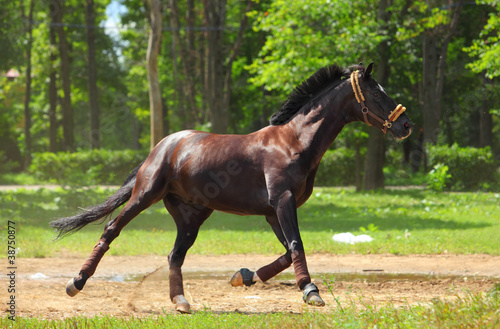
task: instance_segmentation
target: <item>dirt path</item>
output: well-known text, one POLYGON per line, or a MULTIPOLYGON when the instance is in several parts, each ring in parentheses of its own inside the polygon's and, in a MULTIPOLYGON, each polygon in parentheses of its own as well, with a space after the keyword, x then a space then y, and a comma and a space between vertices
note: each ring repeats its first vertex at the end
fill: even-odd
MULTIPOLYGON (((403 256, 381 255, 351 255, 343 256, 316 254, 308 256, 308 264, 315 283, 319 286, 327 306, 316 310, 322 312, 337 307, 337 300, 342 303, 381 305, 390 302, 396 305, 430 302, 434 298, 448 299, 471 292, 485 292, 500 281, 500 257, 483 255, 403 256)), ((85 260, 80 258, 17 259, 16 276, 16 298, 17 316, 40 316, 46 318, 56 318, 110 314, 117 316, 146 316, 151 314, 174 313, 169 297, 168 277, 166 257, 152 256, 124 257, 107 256, 102 261, 95 275, 80 294, 73 298, 65 294, 65 283, 76 274, 85 260), (147 274, 156 270, 154 274, 139 282, 147 274)), ((194 311, 209 310, 216 312, 246 312, 250 313, 285 312, 301 313, 307 308, 301 300, 302 295, 296 286, 291 269, 266 283, 259 283, 249 288, 245 287, 233 288, 228 283, 229 277, 241 267, 255 269, 274 260, 278 256, 244 255, 212 256, 188 255, 184 267, 185 291, 194 311)), ((1 300, 7 299, 8 278, 2 274, 0 281, 1 300)))

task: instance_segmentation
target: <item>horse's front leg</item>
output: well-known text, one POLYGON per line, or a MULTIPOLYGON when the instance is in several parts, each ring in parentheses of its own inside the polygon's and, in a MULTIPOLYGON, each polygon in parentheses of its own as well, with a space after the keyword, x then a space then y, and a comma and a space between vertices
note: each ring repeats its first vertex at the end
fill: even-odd
POLYGON ((307 304, 317 306, 324 306, 325 304, 319 295, 319 290, 311 280, 308 270, 303 245, 298 226, 296 204, 295 197, 291 191, 285 191, 271 200, 271 204, 274 208, 276 212, 278 220, 287 244, 287 248, 291 254, 291 258, 294 266, 295 275, 297 284, 303 292, 303 299, 307 304))

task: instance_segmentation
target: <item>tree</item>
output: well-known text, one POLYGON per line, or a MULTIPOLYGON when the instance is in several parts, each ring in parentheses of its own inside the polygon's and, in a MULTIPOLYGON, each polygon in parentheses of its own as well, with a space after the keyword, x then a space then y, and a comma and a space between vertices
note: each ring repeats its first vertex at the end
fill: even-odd
POLYGON ((32 34, 33 14, 34 6, 34 0, 30 0, 28 12, 28 21, 27 32, 28 36, 27 38, 26 61, 27 65, 26 70, 26 84, 24 104, 25 126, 25 132, 24 130, 26 147, 25 152, 25 162, 24 164, 25 168, 28 168, 31 162, 32 144, 31 133, 30 129, 32 124, 30 104, 31 98, 31 85, 32 87, 31 78, 31 57, 33 37, 32 34))
MULTIPOLYGON (((229 54, 226 66, 223 88, 223 93, 222 106, 225 112, 229 112, 230 105, 231 90, 233 70, 233 64, 236 58, 239 51, 247 24, 248 20, 248 14, 252 7, 252 0, 247 0, 246 8, 245 9, 240 24, 238 35, 229 54)), ((228 122, 229 120, 229 113, 228 114, 228 122)), ((224 129, 227 130, 227 127, 224 129)))
POLYGON ((163 126, 162 107, 161 90, 158 77, 158 56, 160 52, 162 29, 162 23, 161 4, 159 0, 149 0, 150 7, 151 27, 147 55, 148 78, 149 88, 151 131, 151 150, 163 137, 163 126))
POLYGON ((484 0, 477 3, 491 6, 493 10, 489 14, 488 21, 479 34, 478 38, 474 40, 471 46, 463 49, 475 60, 467 65, 472 71, 483 75, 484 85, 488 91, 484 95, 482 101, 482 105, 479 110, 480 124, 479 135, 479 145, 482 147, 489 146, 493 146, 493 112, 500 113, 498 108, 494 110, 491 97, 494 93, 494 89, 493 78, 500 76, 500 4, 498 0, 484 0))
POLYGON ((478 74, 486 70, 486 77, 490 79, 500 76, 500 2, 497 0, 482 0, 476 3, 481 4, 488 5, 495 9, 491 13, 490 11, 487 23, 479 34, 479 38, 476 39, 471 46, 464 49, 467 52, 475 59, 473 62, 469 63, 468 67, 478 74))
POLYGON ((203 0, 204 10, 204 19, 207 29, 205 32, 206 37, 205 70, 205 78, 204 82, 205 96, 205 101, 211 114, 212 124, 212 131, 218 133, 224 133, 228 125, 228 113, 222 106, 223 91, 222 87, 224 74, 223 70, 224 66, 224 60, 222 47, 224 28, 226 16, 226 0, 203 0))
MULTIPOLYGON (((384 175, 383 171, 385 156, 384 136, 375 128, 371 127, 369 130, 369 136, 365 161, 364 174, 364 183, 363 185, 365 190, 372 190, 384 187, 384 175)), ((389 66, 390 54, 389 37, 388 37, 377 45, 378 61, 375 67, 377 80, 381 85, 385 86, 389 80, 389 66)), ((389 0, 380 0, 378 9, 377 20, 380 22, 381 34, 388 30, 388 23, 390 20, 390 14, 387 8, 391 5, 389 0)))
POLYGON ((96 149, 100 148, 101 144, 101 136, 99 119, 100 113, 98 97, 97 81, 95 45, 95 21, 94 0, 87 0, 86 11, 87 38, 88 70, 88 90, 90 114, 90 133, 89 135, 91 144, 91 148, 96 149))
POLYGON ((5 72, 15 67, 18 68, 22 65, 24 57, 23 54, 25 45, 23 43, 26 36, 24 36, 26 20, 25 15, 25 10, 23 2, 15 2, 8 0, 0 0, 0 5, 2 10, 0 10, 0 44, 2 45, 0 48, 0 71, 5 72))
POLYGON ((58 41, 60 60, 60 64, 62 83, 62 87, 64 94, 62 102, 63 124, 63 137, 64 135, 63 146, 65 151, 74 151, 74 131, 73 112, 71 98, 71 88, 70 67, 69 48, 63 23, 63 13, 65 5, 65 0, 54 0, 56 7, 54 15, 54 22, 57 26, 58 41))
POLYGON ((291 2, 283 0, 274 0, 266 12, 253 12, 257 22, 255 28, 268 34, 259 55, 248 68, 254 75, 250 81, 256 85, 286 95, 300 82, 321 67, 334 63, 340 65, 347 66, 365 61, 373 55, 377 45, 384 37, 378 34, 378 24, 375 18, 376 6, 379 2, 372 0, 367 2, 335 1, 324 0, 318 1, 308 0, 291 2))
POLYGON ((196 64, 194 32, 194 0, 187 1, 187 16, 188 30, 186 31, 187 41, 187 48, 181 36, 180 27, 179 10, 177 4, 177 0, 170 0, 170 25, 172 32, 172 60, 174 67, 175 80, 181 81, 179 71, 177 65, 178 59, 177 48, 179 49, 180 61, 182 68, 182 77, 183 83, 176 86, 180 99, 183 104, 179 113, 186 125, 185 128, 194 128, 194 124, 199 123, 199 109, 194 95, 196 95, 196 64), (192 117, 188 120, 189 115, 192 117))
MULTIPOLYGON (((445 71, 447 59, 448 46, 456 30, 461 11, 463 5, 463 1, 459 1, 454 8, 450 5, 446 10, 438 10, 434 9, 434 17, 430 18, 428 27, 423 33, 423 77, 422 100, 422 111, 424 119, 423 127, 424 131, 424 143, 436 144, 439 132, 439 125, 441 117, 441 103, 445 78, 445 71), (441 24, 433 22, 434 19, 450 22, 447 24, 441 24), (446 11, 453 13, 450 21, 446 15, 446 11)), ((426 0, 427 8, 434 8, 443 3, 434 0, 426 0)))
POLYGON ((49 118, 49 152, 58 152, 57 139, 57 131, 58 127, 57 120, 57 78, 56 63, 57 57, 56 26, 56 5, 54 1, 49 4, 49 17, 51 18, 50 22, 49 33, 50 53, 49 68, 49 84, 48 88, 49 110, 48 114, 49 118))
POLYGON ((205 101, 211 115, 212 127, 211 131, 217 133, 226 133, 229 125, 229 108, 230 86, 233 62, 240 46, 247 20, 246 16, 251 7, 251 1, 248 0, 246 7, 242 15, 238 36, 229 55, 224 54, 224 29, 226 22, 226 0, 203 0, 204 10, 204 19, 206 26, 205 81, 204 79, 205 101))
MULTIPOLYGON (((493 147, 493 117, 490 111, 493 105, 491 100, 492 96, 491 97, 492 93, 483 93, 482 102, 482 106, 479 107, 479 146, 482 147, 493 147)), ((492 80, 485 77, 483 78, 484 82, 484 85, 487 90, 493 90, 492 80)))

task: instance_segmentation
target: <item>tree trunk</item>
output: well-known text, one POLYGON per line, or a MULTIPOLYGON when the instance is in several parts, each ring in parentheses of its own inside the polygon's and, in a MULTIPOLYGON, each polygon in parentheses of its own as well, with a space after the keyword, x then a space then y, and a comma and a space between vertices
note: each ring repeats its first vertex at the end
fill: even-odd
MULTIPOLYGON (((424 144, 436 144, 438 139, 440 126, 442 93, 444 85, 448 46, 456 30, 464 1, 460 1, 457 5, 447 32, 444 36, 436 28, 423 33, 423 75, 422 104, 424 144)), ((434 8, 434 1, 427 0, 428 5, 434 8)))
POLYGON ((96 63, 95 56, 96 58, 95 39, 95 21, 94 0, 87 0, 86 22, 87 28, 87 38, 88 60, 88 92, 89 98, 90 120, 90 131, 89 136, 90 144, 92 149, 99 149, 101 146, 101 136, 99 119, 100 113, 98 98, 96 63))
MULTIPOLYGON (((369 130, 369 138, 367 146, 367 152, 365 160, 364 173, 364 190, 372 190, 384 187, 385 178, 383 173, 383 169, 385 158, 385 139, 378 129, 371 127, 369 130)), ((389 39, 380 43, 377 50, 378 54, 378 62, 375 68, 377 81, 382 85, 386 85, 388 80, 389 70, 388 64, 390 57, 390 48, 388 43, 389 39)), ((388 6, 390 5, 389 0, 381 0, 379 4, 378 15, 378 20, 383 23, 389 21, 390 16, 387 10, 388 6)), ((387 28, 385 25, 383 28, 387 28)))
POLYGON ((187 40, 188 72, 193 73, 193 78, 196 71, 196 58, 197 54, 195 44, 195 30, 194 30, 196 22, 195 5, 195 0, 187 0, 187 12, 186 16, 187 24, 187 32, 186 30, 187 40))
POLYGON ((439 58, 436 43, 438 39, 433 31, 426 31, 423 36, 423 75, 422 98, 423 128, 424 144, 436 144, 439 133, 439 124, 440 118, 437 110, 435 101, 436 81, 436 77, 439 58))
POLYGON ((56 112, 57 112, 57 87, 56 82, 57 78, 56 67, 57 54, 56 50, 57 48, 55 24, 56 7, 54 3, 49 4, 49 12, 51 19, 51 24, 49 29, 50 51, 50 63, 49 86, 49 114, 48 112, 49 120, 49 152, 58 152, 57 139, 57 128, 58 128, 56 112))
POLYGON ((239 33, 229 56, 224 82, 223 99, 222 105, 225 111, 229 113, 230 101, 231 92, 232 70, 232 66, 235 59, 238 53, 243 37, 244 32, 248 19, 247 13, 249 12, 252 6, 252 0, 247 0, 247 4, 240 23, 239 33))
POLYGON ((210 114, 211 118, 212 127, 211 131, 217 133, 226 133, 229 125, 229 106, 231 89, 232 65, 236 57, 242 41, 244 30, 248 21, 247 14, 252 5, 252 1, 248 0, 240 23, 240 27, 238 35, 230 53, 227 59, 223 52, 224 47, 223 42, 223 34, 226 17, 226 0, 220 0, 214 1, 204 0, 204 23, 207 28, 206 35, 205 68, 204 91, 204 100, 210 114))
POLYGON ((225 24, 226 10, 226 0, 204 0, 205 23, 207 28, 206 35, 205 74, 205 85, 208 109, 211 116, 212 127, 211 131, 215 133, 226 133, 228 128, 229 118, 228 111, 223 106, 224 70, 223 41, 223 28, 225 24))
MULTIPOLYGON (((181 121, 183 128, 187 129, 194 128, 194 126, 191 126, 192 120, 187 120, 187 112, 184 107, 185 100, 184 91, 183 87, 181 83, 175 83, 175 89, 176 91, 173 96, 175 101, 177 105, 176 113, 175 115, 179 117, 181 121)), ((171 56, 173 68, 174 81, 181 81, 180 79, 178 66, 177 45, 176 47, 177 42, 176 37, 172 37, 171 48, 171 56)), ((172 17, 170 17, 171 27, 172 25, 172 17)))
MULTIPOLYGON (((179 13, 176 0, 170 0, 171 13, 170 18, 170 23, 172 31, 172 37, 174 45, 179 49, 182 72, 185 80, 179 87, 183 89, 181 101, 189 106, 188 107, 187 112, 182 113, 183 120, 186 125, 186 128, 194 128, 194 125, 199 122, 198 117, 199 112, 196 102, 196 94, 194 70, 196 64, 194 55, 192 57, 190 50, 194 45, 191 34, 193 26, 187 31, 188 35, 188 45, 187 50, 182 40, 180 32, 179 13), (191 118, 187 115, 190 114, 191 118)), ((188 24, 192 23, 192 18, 188 16, 188 24)), ((177 62, 177 58, 174 58, 175 66, 177 62)), ((188 8, 188 14, 192 9, 193 8, 188 8)), ((176 53, 176 48, 172 49, 176 53)))
POLYGON ((355 171, 356 169, 355 176, 355 181, 356 191, 359 192, 363 189, 362 174, 362 169, 361 148, 360 144, 362 143, 357 140, 355 142, 355 171))
POLYGON ((31 66, 32 36, 32 26, 33 18, 34 0, 31 0, 29 5, 28 24, 28 38, 26 58, 27 63, 26 74, 26 86, 24 104, 25 126, 25 140, 26 148, 25 155, 24 168, 27 169, 31 163, 32 144, 31 135, 31 112, 30 108, 31 94, 31 66))
MULTIPOLYGON (((492 103, 489 98, 490 93, 486 91, 483 96, 482 105, 479 110, 480 112, 480 126, 479 133, 480 147, 493 146, 493 120, 492 115, 489 111, 492 105, 492 103)), ((488 87, 494 82, 490 79, 484 77, 484 84, 488 90, 488 87)))
POLYGON ((71 90, 70 67, 69 51, 65 32, 62 24, 64 0, 60 0, 59 5, 56 9, 55 17, 54 17, 57 24, 58 40, 61 68, 61 72, 62 84, 64 95, 62 102, 63 126, 63 131, 64 141, 63 143, 65 151, 74 151, 74 130, 73 113, 71 99, 71 90))
POLYGON ((384 135, 376 128, 370 127, 368 143, 367 144, 367 152, 365 160, 364 175, 364 190, 372 190, 380 188, 384 188, 385 177, 384 176, 383 170, 385 155, 384 135))
POLYGON ((148 77, 149 89, 151 129, 151 150, 163 137, 163 128, 162 105, 161 90, 158 77, 158 66, 157 62, 161 47, 162 23, 161 4, 160 0, 150 0, 151 27, 151 31, 148 44, 147 57, 148 77))

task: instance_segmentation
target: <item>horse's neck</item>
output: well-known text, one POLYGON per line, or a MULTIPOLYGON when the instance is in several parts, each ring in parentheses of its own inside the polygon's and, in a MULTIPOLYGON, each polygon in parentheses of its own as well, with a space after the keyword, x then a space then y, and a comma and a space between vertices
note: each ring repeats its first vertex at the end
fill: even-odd
POLYGON ((342 110, 348 105, 342 92, 339 87, 334 94, 326 95, 318 101, 318 105, 310 109, 305 109, 290 122, 296 134, 299 144, 302 149, 302 153, 306 154, 314 164, 318 164, 323 156, 340 132, 346 123, 342 115, 342 110))

